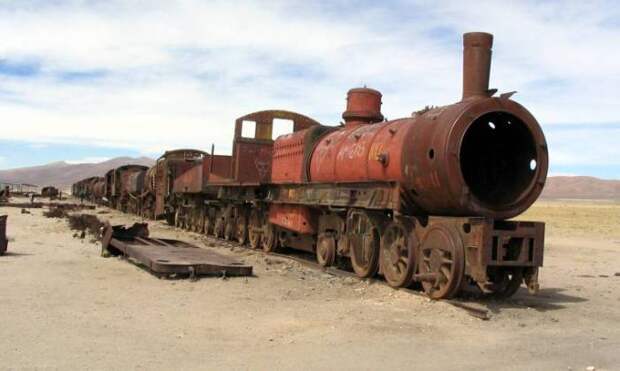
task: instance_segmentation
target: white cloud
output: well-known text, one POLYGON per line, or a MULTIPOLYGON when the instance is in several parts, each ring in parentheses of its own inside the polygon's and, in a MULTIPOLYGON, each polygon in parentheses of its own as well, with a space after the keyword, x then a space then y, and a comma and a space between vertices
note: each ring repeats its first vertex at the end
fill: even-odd
MULTIPOLYGON (((336 124, 344 107, 346 89, 364 84, 384 91, 384 114, 390 118, 402 117, 428 104, 446 104, 460 99, 461 55, 460 33, 482 29, 496 34, 491 85, 503 91, 518 90, 516 98, 532 111, 543 124, 567 123, 618 122, 620 48, 613 48, 620 36, 618 25, 611 22, 620 16, 618 7, 603 3, 480 2, 477 6, 461 2, 368 4, 362 8, 332 3, 278 2, 207 2, 188 0, 179 2, 155 1, 147 3, 135 1, 85 2, 29 2, 0 6, 0 59, 39 64, 41 73, 30 77, 0 75, 0 118, 9 123, 0 132, 0 138, 134 148, 150 154, 176 147, 208 148, 215 142, 217 153, 229 152, 235 118, 255 110, 280 107, 308 114, 326 123, 336 124), (94 72, 91 79, 64 81, 62 75, 68 72, 94 72)), ((594 138, 591 156, 576 156, 560 148, 551 160, 563 163, 598 160, 608 155, 594 138)), ((556 144, 573 139, 559 134, 556 144)))
POLYGON ((81 159, 69 160, 65 160, 66 163, 73 164, 95 163, 99 163, 104 162, 110 160, 110 158, 108 157, 85 157, 81 159))

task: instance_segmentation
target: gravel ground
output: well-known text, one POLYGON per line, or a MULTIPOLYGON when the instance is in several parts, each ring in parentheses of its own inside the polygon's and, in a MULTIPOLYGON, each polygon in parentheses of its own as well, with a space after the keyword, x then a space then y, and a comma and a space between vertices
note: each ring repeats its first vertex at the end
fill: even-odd
MULTIPOLYGON (((547 220, 553 233, 548 235, 540 295, 530 297, 524 288, 510 301, 475 303, 490 309, 491 320, 483 321, 454 306, 390 288, 381 284, 325 274, 284 258, 272 257, 238 247, 231 250, 196 234, 173 229, 159 222, 150 224, 151 236, 181 239, 238 258, 254 266, 254 278, 204 278, 197 281, 159 279, 120 258, 100 258, 100 245, 87 239, 74 238, 64 219, 44 218, 41 209, 31 209, 31 214, 20 214, 20 209, 0 207, 1 214, 8 214, 9 255, 0 257, 0 369, 9 369, 315 369, 438 369, 586 370, 590 365, 599 370, 620 370, 620 239, 616 234, 617 225, 578 234, 562 233, 563 224, 547 220)), ((100 207, 94 213, 115 223, 130 223, 139 219, 100 207)), ((567 202, 563 206, 576 224, 579 210, 567 202)), ((601 217, 601 223, 612 223, 601 217)))

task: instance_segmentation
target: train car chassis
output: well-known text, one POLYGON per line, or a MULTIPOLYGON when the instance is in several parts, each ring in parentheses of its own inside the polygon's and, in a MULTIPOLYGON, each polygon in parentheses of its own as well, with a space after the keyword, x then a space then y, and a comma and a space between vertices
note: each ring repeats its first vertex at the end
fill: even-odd
POLYGON ((543 263, 544 235, 544 222, 508 221, 482 217, 406 215, 398 211, 406 208, 407 198, 396 183, 380 183, 376 184, 293 185, 289 186, 249 185, 210 185, 204 192, 189 194, 176 194, 173 204, 174 223, 177 227, 248 245, 252 248, 272 252, 282 247, 289 247, 315 254, 318 263, 324 267, 336 265, 338 261, 349 261, 354 272, 362 279, 381 274, 392 287, 407 287, 418 282, 430 298, 437 299, 450 298, 464 291, 474 291, 498 298, 510 297, 524 282, 532 294, 538 291, 538 269, 543 263))

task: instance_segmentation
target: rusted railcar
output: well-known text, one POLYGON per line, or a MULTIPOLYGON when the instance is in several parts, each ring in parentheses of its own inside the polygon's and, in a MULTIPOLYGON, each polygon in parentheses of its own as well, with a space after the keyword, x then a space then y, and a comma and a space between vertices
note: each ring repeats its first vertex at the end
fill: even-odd
POLYGON ((232 156, 206 155, 201 163, 187 170, 175 179, 173 191, 174 197, 175 221, 176 225, 196 231, 208 233, 219 237, 246 242, 248 235, 248 218, 260 218, 261 228, 271 226, 262 211, 262 206, 252 214, 252 205, 264 199, 268 192, 271 181, 271 172, 274 124, 278 121, 289 123, 291 132, 302 130, 319 125, 317 121, 298 113, 282 110, 264 110, 244 115, 236 120, 232 156))
POLYGON ((131 211, 136 212, 138 203, 134 201, 143 191, 144 182, 140 182, 141 173, 147 173, 148 167, 141 165, 129 164, 108 171, 105 176, 105 197, 109 206, 125 212, 131 211))
POLYGON ((166 218, 169 222, 173 223, 175 212, 172 202, 172 191, 174 179, 179 175, 201 162, 206 153, 202 151, 193 149, 176 149, 178 150, 167 151, 157 160, 156 164, 147 171, 145 175, 144 186, 143 192, 140 196, 140 212, 142 216, 154 219, 166 218))
POLYGON ((73 184, 71 191, 73 197, 78 198, 82 200, 89 201, 95 203, 102 203, 103 192, 97 193, 96 188, 99 184, 100 189, 104 188, 105 181, 103 177, 93 176, 81 180, 73 184))
POLYGON ((54 199, 58 197, 59 193, 59 189, 53 186, 46 186, 41 189, 41 196, 43 197, 47 197, 51 199, 54 199))

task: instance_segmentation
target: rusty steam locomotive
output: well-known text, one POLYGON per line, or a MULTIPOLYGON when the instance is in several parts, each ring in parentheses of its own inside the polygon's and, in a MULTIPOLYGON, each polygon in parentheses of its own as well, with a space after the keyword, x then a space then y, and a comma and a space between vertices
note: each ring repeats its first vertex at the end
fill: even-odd
POLYGON ((286 111, 261 111, 241 117, 236 122, 232 156, 219 156, 196 150, 167 151, 151 169, 131 165, 112 170, 103 178, 90 178, 74 184, 74 194, 149 218, 165 218, 179 227, 231 240, 270 252, 284 246, 314 253, 323 267, 346 261, 360 278, 381 274, 392 287, 406 287, 418 282, 432 299, 450 298, 467 288, 502 297, 511 296, 524 282, 532 293, 538 290, 538 270, 543 264, 544 223, 508 220, 524 212, 540 195, 547 176, 548 154, 544 135, 536 119, 522 106, 511 99, 512 93, 496 95, 497 90, 488 88, 493 36, 486 33, 464 34, 463 99, 455 104, 423 109, 406 118, 386 121, 381 111, 381 92, 367 88, 356 88, 348 92, 344 123, 340 127, 324 126, 309 117, 286 111), (293 133, 272 139, 273 119, 293 120, 293 133), (252 137, 242 136, 242 126, 252 121, 256 130, 252 137))

